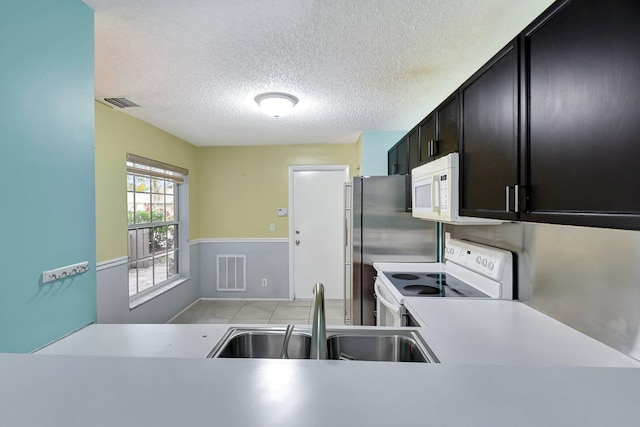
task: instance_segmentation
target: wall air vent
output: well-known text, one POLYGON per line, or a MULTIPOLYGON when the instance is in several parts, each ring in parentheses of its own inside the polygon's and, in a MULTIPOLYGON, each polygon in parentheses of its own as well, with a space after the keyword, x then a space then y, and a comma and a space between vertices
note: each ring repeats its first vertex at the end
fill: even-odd
POLYGON ((217 255, 217 291, 246 291, 246 255, 225 254, 223 255, 217 255))
POLYGON ((121 109, 126 108, 135 107, 139 107, 141 106, 131 101, 124 97, 102 97, 100 98, 96 98, 98 101, 112 108, 115 106, 116 107, 121 109))

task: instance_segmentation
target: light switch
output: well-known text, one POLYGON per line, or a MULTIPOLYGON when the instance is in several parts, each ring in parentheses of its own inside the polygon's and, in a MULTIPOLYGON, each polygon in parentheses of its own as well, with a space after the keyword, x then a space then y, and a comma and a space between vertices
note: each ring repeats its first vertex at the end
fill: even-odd
POLYGON ((287 208, 278 208, 277 215, 280 217, 286 217, 288 213, 288 212, 287 208))
POLYGON ((275 230, 275 225, 274 223, 270 223, 269 226, 269 230, 270 232, 274 232, 275 230))

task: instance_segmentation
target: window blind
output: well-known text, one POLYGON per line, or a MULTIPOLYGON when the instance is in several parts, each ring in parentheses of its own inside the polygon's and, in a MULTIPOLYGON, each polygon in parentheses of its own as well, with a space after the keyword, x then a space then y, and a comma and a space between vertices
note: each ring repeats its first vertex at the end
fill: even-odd
POLYGON ((165 179, 173 181, 177 183, 183 183, 185 175, 188 175, 188 169, 150 159, 132 154, 127 153, 127 172, 139 175, 147 175, 152 177, 165 179))

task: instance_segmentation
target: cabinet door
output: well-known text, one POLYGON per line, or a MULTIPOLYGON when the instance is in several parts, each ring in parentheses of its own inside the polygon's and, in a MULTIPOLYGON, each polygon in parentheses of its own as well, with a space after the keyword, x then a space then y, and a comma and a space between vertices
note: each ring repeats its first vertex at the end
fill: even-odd
POLYGON ((388 175, 393 175, 397 173, 397 146, 395 146, 388 150, 388 175))
POLYGON ((416 126, 408 135, 408 150, 409 154, 408 165, 409 169, 408 172, 411 173, 412 169, 418 166, 419 160, 419 151, 420 145, 419 130, 416 126))
POLYGON ((431 149, 432 145, 436 139, 435 126, 435 113, 433 113, 428 116, 418 125, 419 131, 419 159, 418 164, 420 165, 424 164, 433 159, 431 155, 431 149))
POLYGON ((396 145, 397 149, 397 169, 396 174, 403 175, 409 173, 409 162, 408 141, 408 137, 406 137, 396 145))
POLYGON ((440 157, 450 153, 458 151, 459 108, 457 92, 441 104, 436 111, 437 123, 437 127, 436 131, 437 137, 435 151, 436 157, 440 157))
POLYGON ((535 221, 622 228, 640 229, 640 199, 638 189, 640 182, 640 29, 640 1, 564 1, 525 30, 522 40, 524 56, 524 92, 527 96, 528 116, 527 152, 525 176, 530 185, 530 199, 523 219, 535 221))
POLYGON ((502 219, 517 219, 518 215, 515 211, 515 187, 518 183, 519 142, 518 137, 518 51, 515 39, 465 83, 460 89, 461 117, 460 176, 460 213, 466 216, 477 216, 502 219), (509 206, 507 206, 507 190, 509 195, 509 206))

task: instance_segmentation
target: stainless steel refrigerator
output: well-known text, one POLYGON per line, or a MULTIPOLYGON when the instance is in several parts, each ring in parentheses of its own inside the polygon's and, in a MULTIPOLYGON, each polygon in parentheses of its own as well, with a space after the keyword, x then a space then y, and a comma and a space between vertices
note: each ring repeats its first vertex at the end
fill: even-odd
POLYGON ((407 210, 407 186, 409 177, 405 175, 354 177, 352 181, 345 186, 345 323, 356 325, 375 325, 375 302, 373 289, 375 273, 372 262, 436 262, 438 255, 438 231, 437 223, 413 218, 407 210))

